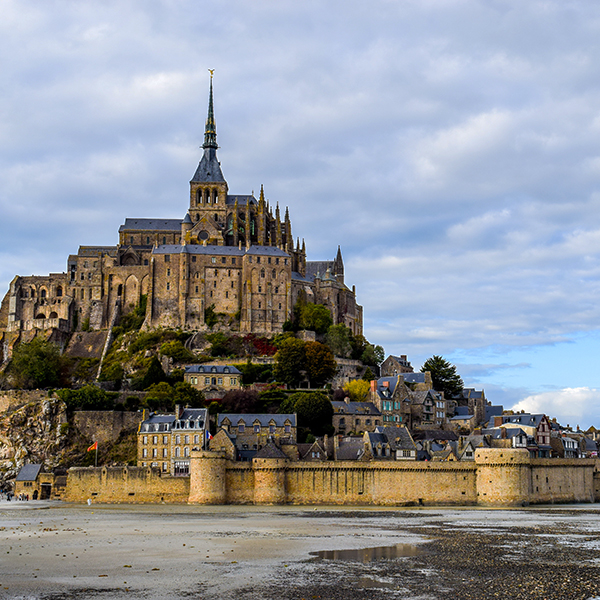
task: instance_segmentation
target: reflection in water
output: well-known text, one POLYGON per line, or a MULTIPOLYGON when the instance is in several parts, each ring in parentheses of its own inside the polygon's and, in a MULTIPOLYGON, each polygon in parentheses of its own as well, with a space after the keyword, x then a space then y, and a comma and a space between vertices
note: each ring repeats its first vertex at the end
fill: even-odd
POLYGON ((314 552, 310 554, 322 559, 362 562, 365 563, 381 559, 389 559, 421 555, 423 552, 419 547, 409 544, 396 544, 398 545, 355 549, 333 550, 314 552))

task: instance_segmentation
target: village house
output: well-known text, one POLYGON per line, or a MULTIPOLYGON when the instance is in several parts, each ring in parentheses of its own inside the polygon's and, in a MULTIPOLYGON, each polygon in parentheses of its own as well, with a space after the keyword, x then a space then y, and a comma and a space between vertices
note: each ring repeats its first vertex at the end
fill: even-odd
POLYGON ((297 444, 297 419, 295 414, 231 414, 225 413, 218 415, 217 422, 218 429, 224 429, 230 437, 238 450, 249 451, 258 451, 270 441, 279 446, 297 444))
POLYGON ((184 381, 196 389, 201 391, 209 398, 221 397, 228 391, 241 389, 242 385, 242 376, 240 371, 232 365, 223 365, 201 364, 199 365, 191 365, 185 366, 184 373, 184 381))
POLYGON ((138 450, 137 455, 137 466, 148 466, 159 468, 161 472, 175 475, 189 475, 190 453, 192 449, 203 449, 205 445, 206 432, 208 428, 208 412, 206 408, 186 408, 182 409, 180 405, 176 405, 174 414, 163 415, 150 413, 148 417, 144 419, 140 425, 137 437, 138 450))

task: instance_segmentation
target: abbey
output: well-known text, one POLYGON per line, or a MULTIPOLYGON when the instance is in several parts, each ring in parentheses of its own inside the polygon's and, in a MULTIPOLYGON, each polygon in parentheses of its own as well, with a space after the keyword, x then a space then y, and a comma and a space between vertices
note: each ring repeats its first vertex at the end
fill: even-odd
POLYGON ((304 241, 294 243, 288 208, 282 218, 278 203, 273 211, 261 188, 259 196, 230 194, 217 157, 217 139, 213 105, 213 88, 211 75, 208 112, 201 160, 190 182, 189 207, 183 219, 127 218, 119 230, 119 243, 115 246, 81 246, 77 254, 69 256, 66 273, 14 278, 0 308, 0 338, 3 342, 3 358, 8 358, 15 343, 28 340, 41 330, 58 341, 81 329, 103 330, 118 322, 118 318, 140 304, 142 297, 147 298, 144 328, 167 327, 196 331, 207 330, 206 316, 222 313, 229 329, 264 334, 281 332, 284 322, 291 318, 293 307, 300 296, 307 302, 324 304, 330 309, 334 323, 347 325, 355 334, 362 334, 362 307, 356 303, 355 288, 349 289, 344 283, 344 267, 340 249, 333 261, 307 261, 304 241))

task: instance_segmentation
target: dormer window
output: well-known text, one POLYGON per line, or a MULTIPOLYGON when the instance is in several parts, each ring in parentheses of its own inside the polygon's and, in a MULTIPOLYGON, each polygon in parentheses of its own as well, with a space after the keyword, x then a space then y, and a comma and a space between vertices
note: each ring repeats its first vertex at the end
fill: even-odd
POLYGON ((216 367, 212 367, 211 370, 212 373, 216 373, 217 372, 217 368, 216 367))

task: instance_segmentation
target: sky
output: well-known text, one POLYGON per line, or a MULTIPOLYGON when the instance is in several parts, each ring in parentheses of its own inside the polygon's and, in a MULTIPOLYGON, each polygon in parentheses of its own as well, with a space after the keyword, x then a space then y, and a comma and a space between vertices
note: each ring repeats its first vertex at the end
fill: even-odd
POLYGON ((262 183, 270 203, 289 207, 294 235, 305 239, 309 260, 333 259, 340 243, 345 261, 347 285, 356 285, 358 301, 363 305, 365 337, 391 354, 406 354, 416 370, 432 355, 441 355, 455 365, 467 386, 483 389, 491 403, 544 413, 574 427, 600 426, 600 47, 600 3, 574 0, 329 0, 115 0, 0 0, 0 294, 15 276, 65 271, 67 257, 81 245, 114 245, 125 217, 183 218, 189 202, 189 182, 201 156, 210 69, 214 69, 215 112, 221 165, 231 193, 257 193, 262 183))

